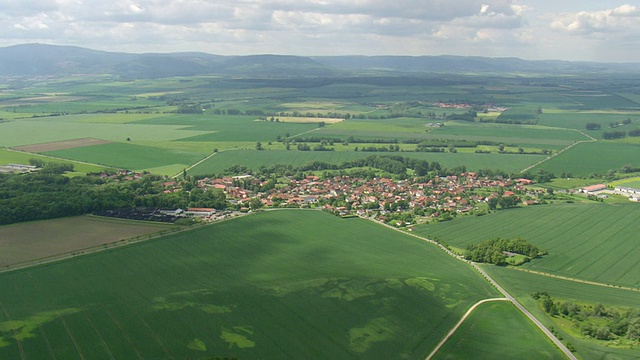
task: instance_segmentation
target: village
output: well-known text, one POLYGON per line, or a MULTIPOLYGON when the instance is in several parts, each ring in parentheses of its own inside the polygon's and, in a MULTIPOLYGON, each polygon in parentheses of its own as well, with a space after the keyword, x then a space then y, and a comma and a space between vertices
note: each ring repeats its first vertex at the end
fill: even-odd
MULTIPOLYGON (((188 179, 176 179, 158 182, 163 194, 174 194, 198 188, 205 192, 217 191, 224 192, 228 206, 225 210, 201 206, 182 209, 163 209, 160 213, 180 217, 193 217, 208 221, 216 221, 240 214, 265 209, 288 208, 306 208, 321 209, 343 217, 352 216, 367 217, 395 226, 410 229, 414 225, 431 221, 446 221, 463 214, 484 215, 491 209, 511 207, 521 204, 525 206, 539 204, 546 191, 529 189, 532 181, 528 179, 509 179, 481 177, 473 172, 465 172, 458 175, 435 177, 427 181, 420 178, 401 180, 383 177, 368 179, 343 175, 321 177, 309 174, 299 180, 293 177, 263 178, 252 175, 229 176, 216 178, 188 179)), ((115 181, 129 181, 143 178, 144 174, 123 171, 116 174, 99 174, 101 178, 115 181)))

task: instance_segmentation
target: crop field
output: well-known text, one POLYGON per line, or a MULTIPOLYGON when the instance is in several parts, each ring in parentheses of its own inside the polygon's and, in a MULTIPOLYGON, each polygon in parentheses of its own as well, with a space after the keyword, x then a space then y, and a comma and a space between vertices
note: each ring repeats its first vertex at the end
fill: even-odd
POLYGON ((320 161, 335 164, 340 164, 347 161, 363 158, 374 155, 401 156, 422 159, 432 162, 436 161, 446 167, 452 167, 464 165, 471 171, 481 169, 504 169, 505 171, 516 172, 544 158, 540 155, 522 155, 459 153, 416 153, 412 152, 402 153, 382 153, 355 151, 325 151, 321 152, 290 150, 266 150, 262 151, 250 150, 231 150, 220 152, 192 169, 188 172, 193 175, 210 175, 219 173, 234 165, 241 165, 253 169, 257 169, 261 166, 269 166, 279 164, 298 166, 315 161, 320 161))
POLYGON ((435 359, 468 359, 472 358, 481 359, 497 358, 508 359, 565 359, 565 357, 543 333, 510 302, 502 301, 484 303, 476 308, 461 326, 436 354, 435 359), (505 329, 508 329, 509 336, 505 336, 505 329))
POLYGON ((472 304, 483 298, 496 297, 498 293, 474 271, 452 259, 433 246, 360 219, 341 219, 322 212, 308 211, 275 211, 245 217, 149 241, 42 266, 0 274, 0 285, 5 290, 0 296, 3 311, 0 315, 0 357, 5 358, 147 358, 206 358, 215 357, 260 358, 423 358, 472 304))
POLYGON ((55 256, 115 242, 126 239, 136 238, 174 228, 174 226, 160 223, 138 222, 88 216, 81 216, 0 226, 0 269, 7 269, 15 265, 55 256))
POLYGON ((454 221, 421 226, 415 231, 424 235, 435 236, 456 247, 463 248, 470 244, 497 237, 508 238, 521 237, 543 249, 548 250, 549 254, 541 258, 522 265, 523 268, 603 283, 640 288, 640 265, 636 256, 640 251, 640 244, 637 240, 637 235, 640 230, 640 212, 637 204, 630 203, 613 206, 605 204, 570 204, 544 205, 500 211, 486 216, 462 218, 454 221))
POLYGON ((275 140, 278 135, 284 138, 287 133, 293 135, 313 130, 318 128, 317 122, 313 123, 301 123, 287 122, 255 121, 257 117, 251 116, 184 115, 179 116, 165 117, 137 121, 133 124, 140 125, 149 125, 182 126, 184 131, 192 131, 207 132, 198 135, 182 138, 183 141, 208 141, 212 142, 219 141, 264 141, 275 140))
POLYGON ((108 141, 98 139, 90 138, 84 138, 82 139, 77 139, 65 141, 47 143, 32 145, 28 145, 24 146, 16 147, 14 149, 27 152, 42 152, 59 150, 98 145, 109 143, 108 141))
POLYGON ((632 144, 608 141, 599 141, 597 142, 588 142, 578 144, 560 155, 553 158, 543 163, 534 169, 541 168, 552 172, 559 175, 562 172, 566 172, 578 177, 587 176, 593 174, 604 174, 609 170, 617 170, 625 165, 640 166, 640 144, 632 144))
POLYGON ((597 138, 599 138, 602 131, 608 131, 610 122, 621 122, 626 119, 631 118, 637 118, 640 114, 639 112, 620 113, 613 111, 603 111, 599 112, 593 111, 578 111, 550 110, 540 116, 539 125, 572 129, 580 130, 597 138), (598 131, 591 130, 586 131, 586 123, 596 123, 602 125, 602 130, 598 131))
POLYGON ((185 168, 206 156, 206 153, 186 152, 152 147, 126 143, 110 143, 107 144, 76 148, 50 151, 45 152, 44 154, 65 158, 133 170, 141 170, 171 165, 176 165, 180 167, 185 168))
POLYGON ((589 139, 578 132, 559 129, 522 125, 517 126, 497 124, 479 124, 459 122, 447 123, 444 127, 434 130, 430 135, 443 138, 461 139, 465 139, 469 141, 488 140, 508 144, 513 143, 521 145, 537 145, 542 147, 555 148, 566 146, 576 141, 585 140, 589 139))

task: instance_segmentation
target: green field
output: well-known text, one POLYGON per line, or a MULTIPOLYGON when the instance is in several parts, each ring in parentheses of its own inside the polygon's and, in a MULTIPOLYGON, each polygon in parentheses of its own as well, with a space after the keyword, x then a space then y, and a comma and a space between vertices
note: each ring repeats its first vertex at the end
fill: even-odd
POLYGON ((569 130, 538 126, 520 125, 490 124, 481 124, 461 122, 448 122, 444 127, 434 130, 430 135, 434 137, 458 139, 464 139, 470 141, 475 141, 486 140, 508 144, 514 143, 523 146, 536 146, 553 149, 565 147, 576 141, 585 140, 589 139, 578 132, 569 130))
POLYGON ((636 255, 640 250, 640 243, 636 241, 640 226, 640 207, 633 203, 625 203, 614 206, 606 204, 569 204, 545 205, 499 211, 489 215, 480 217, 466 217, 453 221, 420 226, 416 230, 419 234, 437 237, 443 241, 456 247, 463 248, 470 244, 497 237, 508 238, 521 237, 546 251, 550 254, 521 266, 524 268, 608 284, 613 284, 640 288, 640 265, 636 255))
POLYGON ((176 115, 178 116, 162 117, 151 119, 136 121, 135 125, 148 125, 183 126, 184 130, 206 132, 206 133, 182 139, 184 141, 206 141, 211 142, 242 141, 274 141, 278 135, 284 138, 287 133, 291 136, 312 130, 317 129, 318 125, 314 123, 299 123, 260 121, 255 121, 259 116, 228 116, 206 115, 176 115))
POLYGON ((435 359, 562 359, 566 358, 545 335, 525 316, 511 302, 497 301, 483 304, 474 310, 461 326, 436 354, 435 359), (508 329, 509 336, 505 336, 505 329, 508 329))
POLYGON ((378 359, 423 358, 471 305, 481 299, 497 296, 497 292, 475 272, 431 245, 363 220, 338 218, 322 212, 297 210, 261 213, 130 246, 0 275, 0 287, 11 290, 0 293, 0 317, 0 358, 7 358, 154 358, 209 358, 214 356, 245 358, 357 358, 378 359))
POLYGON ((186 168, 191 164, 205 157, 208 154, 204 153, 182 151, 125 143, 111 143, 107 144, 44 152, 45 154, 63 158, 82 161, 109 166, 134 170, 141 170, 171 165, 176 165, 178 169, 186 168))
POLYGON ((588 142, 578 144, 560 155, 555 157, 535 168, 534 170, 539 168, 547 170, 557 174, 562 172, 566 172, 579 177, 588 176, 595 173, 599 174, 603 174, 610 170, 617 170, 625 165, 640 166, 640 144, 629 144, 620 142, 606 141, 599 141, 597 142, 588 142))
POLYGON ((36 144, 90 137, 94 137, 105 140, 114 141, 126 141, 127 137, 134 141, 159 141, 174 140, 197 135, 205 133, 200 131, 186 130, 180 125, 141 125, 132 123, 102 122, 93 123, 86 121, 86 116, 79 116, 77 123, 74 116, 67 117, 56 117, 29 119, 23 119, 0 123, 0 144, 9 147, 24 145, 36 144))

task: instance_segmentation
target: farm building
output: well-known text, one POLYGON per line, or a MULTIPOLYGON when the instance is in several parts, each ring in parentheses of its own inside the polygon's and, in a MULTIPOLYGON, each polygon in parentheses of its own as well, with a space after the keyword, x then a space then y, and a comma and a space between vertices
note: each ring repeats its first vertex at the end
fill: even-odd
POLYGON ((604 184, 597 184, 595 185, 594 185, 583 187, 580 188, 580 192, 585 193, 593 194, 599 191, 605 190, 608 187, 604 184))
POLYGON ((636 201, 640 202, 640 189, 633 188, 627 187, 617 186, 615 189, 616 193, 620 194, 621 195, 628 196, 631 201, 636 201))

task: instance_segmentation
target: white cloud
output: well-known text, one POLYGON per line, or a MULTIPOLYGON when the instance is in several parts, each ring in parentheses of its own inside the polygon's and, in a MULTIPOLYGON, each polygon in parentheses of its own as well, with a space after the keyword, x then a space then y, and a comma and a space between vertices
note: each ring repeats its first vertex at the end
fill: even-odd
MULTIPOLYGON (((607 46, 627 49, 640 38, 640 9, 633 5, 624 5, 598 11, 599 0, 582 0, 576 4, 553 0, 242 0, 0 0, 0 46, 32 41, 83 46, 104 50, 146 52, 185 51, 192 50, 226 54, 272 53, 310 55, 327 54, 397 54, 401 55, 444 54, 553 58, 571 56, 592 56, 586 44, 606 38, 607 46), (583 36, 580 42, 575 41, 575 35, 583 36)), ((627 58, 640 58, 640 54, 629 52, 627 58)))
POLYGON ((551 26, 553 29, 581 35, 596 33, 619 32, 636 32, 640 31, 640 9, 631 5, 623 5, 614 9, 601 10, 597 11, 582 11, 575 13, 564 13, 559 15, 552 21, 551 26))

